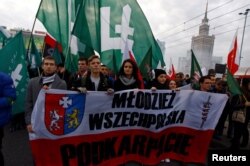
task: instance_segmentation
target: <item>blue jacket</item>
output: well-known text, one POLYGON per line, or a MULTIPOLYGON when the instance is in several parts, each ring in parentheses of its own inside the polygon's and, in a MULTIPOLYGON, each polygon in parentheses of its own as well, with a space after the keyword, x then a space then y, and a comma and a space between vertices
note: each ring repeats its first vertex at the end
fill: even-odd
POLYGON ((7 123, 10 120, 12 107, 12 103, 16 98, 16 91, 13 82, 12 78, 8 75, 2 72, 0 72, 0 127, 1 127, 7 123))

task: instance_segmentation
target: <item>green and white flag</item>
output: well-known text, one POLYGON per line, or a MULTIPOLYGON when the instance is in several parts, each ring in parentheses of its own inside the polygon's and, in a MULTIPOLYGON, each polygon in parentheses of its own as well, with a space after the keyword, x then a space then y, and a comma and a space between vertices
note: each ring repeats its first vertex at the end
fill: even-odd
POLYGON ((26 56, 26 52, 23 39, 22 32, 20 32, 14 36, 11 40, 9 40, 5 47, 0 50, 0 63, 1 63, 0 67, 0 71, 7 73, 12 77, 14 84, 16 88, 17 99, 14 104, 13 107, 13 114, 24 112, 24 108, 23 103, 24 105, 25 100, 27 85, 29 78, 27 69, 26 56))
POLYGON ((102 63, 106 64, 110 68, 117 72, 121 64, 123 55, 125 48, 126 41, 128 41, 129 50, 132 50, 139 66, 146 55, 148 50, 152 45, 152 65, 154 69, 160 61, 163 67, 164 63, 162 53, 154 37, 148 22, 139 5, 136 0, 84 0, 78 14, 75 24, 75 26, 72 33, 83 43, 86 44, 86 48, 92 48, 100 54, 102 63), (81 30, 84 33, 77 33, 81 30), (112 62, 115 58, 116 62, 112 62), (118 65, 114 66, 114 63, 118 65))
POLYGON ((202 75, 201 69, 199 64, 196 58, 192 49, 191 50, 191 71, 190 76, 194 78, 194 79, 198 81, 199 79, 202 75))
POLYGON ((42 59, 41 55, 38 51, 33 38, 32 36, 31 41, 31 49, 29 57, 29 62, 30 68, 35 69, 35 68, 39 68, 40 67, 42 63, 42 59))
POLYGON ((39 19, 50 35, 55 38, 57 42, 61 44, 63 49, 63 53, 65 57, 65 66, 69 71, 73 72, 77 70, 77 62, 80 54, 85 51, 85 45, 81 43, 77 37, 71 34, 74 24, 76 17, 76 15, 79 9, 82 2, 82 0, 42 0, 42 1, 38 10, 37 17, 38 21, 39 19))
POLYGON ((66 53, 68 46, 69 43, 70 25, 71 24, 70 19, 71 18, 68 12, 69 1, 67 0, 42 0, 36 16, 38 20, 42 21, 41 22, 49 33, 49 34, 55 38, 57 42, 58 42, 62 45, 64 53, 66 53))
MULTIPOLYGON (((100 29, 96 29, 99 27, 99 4, 98 0, 83 0, 77 13, 77 15, 72 32, 71 49, 72 55, 77 55, 82 56, 87 58, 92 55, 94 54, 95 49, 98 53, 100 50, 100 44, 99 46, 100 41, 99 34, 100 29)), ((77 65, 78 56, 71 56, 72 61, 77 65)))

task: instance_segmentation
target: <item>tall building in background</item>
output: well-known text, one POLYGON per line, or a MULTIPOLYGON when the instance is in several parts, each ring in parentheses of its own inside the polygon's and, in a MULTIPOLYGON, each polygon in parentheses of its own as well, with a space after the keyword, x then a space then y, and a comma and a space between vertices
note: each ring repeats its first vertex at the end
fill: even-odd
MULTIPOLYGON (((194 36, 192 37, 191 48, 193 50, 196 57, 201 67, 202 68, 206 68, 206 70, 213 69, 215 68, 215 64, 217 63, 221 63, 222 61, 222 57, 213 57, 213 51, 215 36, 213 35, 209 35, 209 27, 207 15, 207 9, 208 5, 207 3, 206 8, 205 15, 199 28, 199 34, 196 36, 194 36)), ((179 59, 178 70, 183 72, 187 73, 187 71, 190 71, 191 65, 191 53, 189 49, 187 52, 187 56, 185 57, 180 57, 179 59)))
POLYGON ((207 70, 211 68, 214 68, 214 66, 212 66, 212 58, 214 43, 215 36, 213 35, 209 36, 209 28, 207 14, 207 5, 204 19, 202 19, 202 22, 199 28, 199 35, 197 36, 192 37, 191 49, 193 50, 198 61, 202 69, 203 68, 205 67, 207 70))

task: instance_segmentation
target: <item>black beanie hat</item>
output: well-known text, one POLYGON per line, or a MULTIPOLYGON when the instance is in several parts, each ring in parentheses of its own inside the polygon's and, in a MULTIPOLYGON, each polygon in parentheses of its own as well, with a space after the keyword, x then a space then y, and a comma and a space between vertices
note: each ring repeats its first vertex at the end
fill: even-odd
POLYGON ((155 74, 155 78, 156 80, 158 76, 162 74, 166 74, 166 71, 161 69, 154 69, 155 74))

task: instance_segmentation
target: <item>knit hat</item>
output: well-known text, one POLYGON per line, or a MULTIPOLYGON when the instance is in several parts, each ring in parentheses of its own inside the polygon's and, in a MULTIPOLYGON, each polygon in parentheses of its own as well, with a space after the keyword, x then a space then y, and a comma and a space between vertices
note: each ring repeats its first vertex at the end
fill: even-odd
POLYGON ((158 79, 156 78, 162 74, 166 74, 166 71, 161 69, 154 69, 155 77, 155 79, 158 79))

